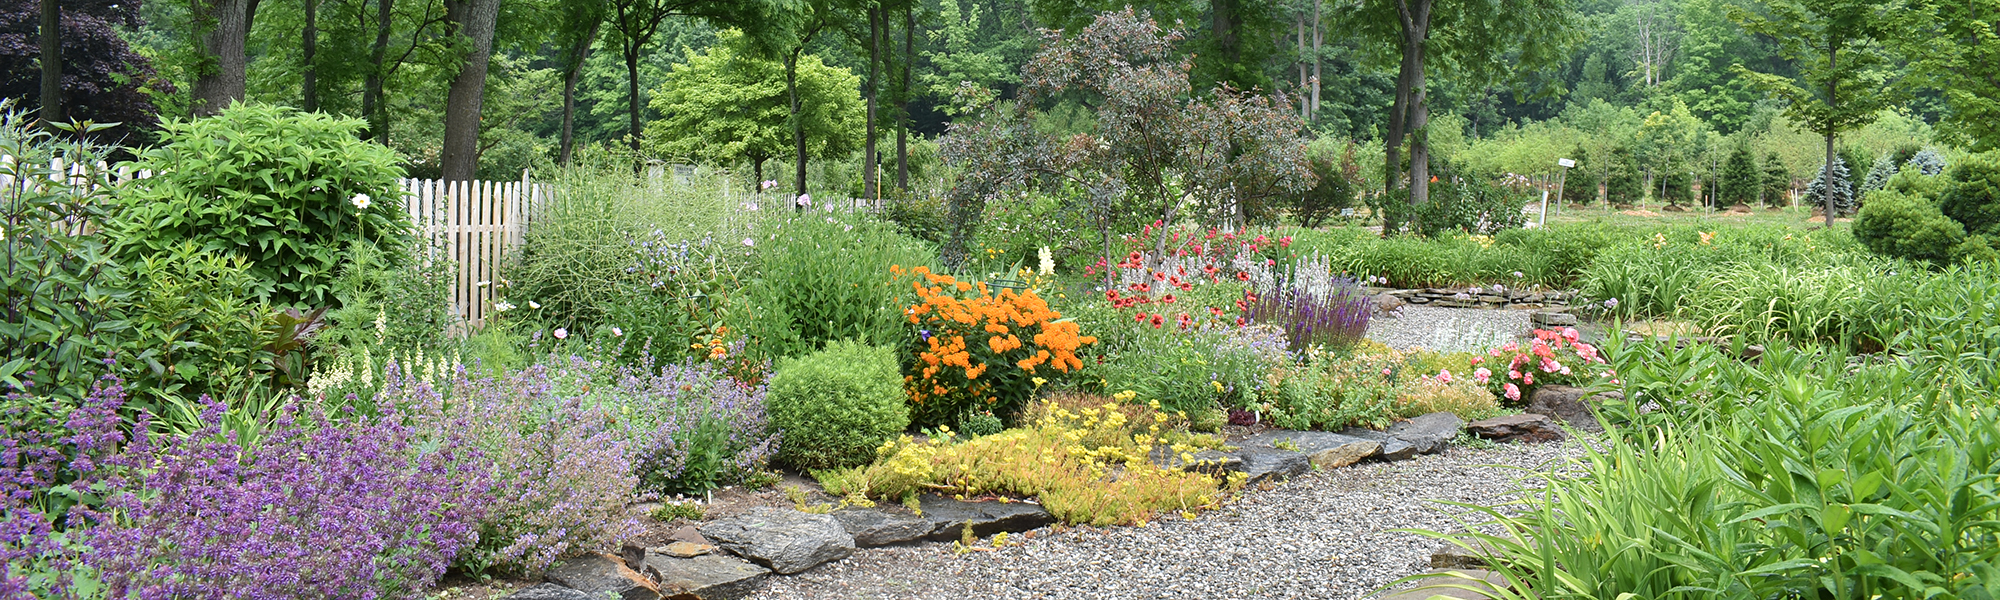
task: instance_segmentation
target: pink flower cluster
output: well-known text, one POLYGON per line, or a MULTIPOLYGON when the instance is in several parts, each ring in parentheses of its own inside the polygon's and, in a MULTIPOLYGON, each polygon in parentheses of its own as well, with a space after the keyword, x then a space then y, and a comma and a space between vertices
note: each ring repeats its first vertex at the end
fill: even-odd
POLYGON ((1579 332, 1572 327, 1559 331, 1535 330, 1527 346, 1511 341, 1487 352, 1496 367, 1505 360, 1506 378, 1497 378, 1494 371, 1483 365, 1488 357, 1475 357, 1474 380, 1494 388, 1494 392, 1513 402, 1520 402, 1537 384, 1582 385, 1599 376, 1610 377, 1616 373, 1608 369, 1598 372, 1596 366, 1607 362, 1595 346, 1581 341, 1579 332))

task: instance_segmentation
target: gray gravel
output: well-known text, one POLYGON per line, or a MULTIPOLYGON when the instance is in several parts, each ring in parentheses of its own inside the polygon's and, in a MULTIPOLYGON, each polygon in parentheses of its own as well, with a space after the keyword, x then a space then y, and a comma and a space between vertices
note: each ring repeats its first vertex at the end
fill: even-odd
POLYGON ((1370 319, 1367 338, 1399 350, 1406 350, 1419 347, 1440 352, 1476 351, 1495 346, 1530 331, 1529 310, 1445 308, 1409 304, 1400 309, 1401 317, 1376 316, 1370 319))
POLYGON ((1454 447, 1445 453, 1394 463, 1371 463, 1307 475, 1268 491, 1249 490, 1242 499, 1188 521, 1174 515, 1145 527, 1046 529, 999 551, 954 554, 949 544, 928 543, 916 546, 862 550, 850 558, 790 577, 775 577, 756 599, 1021 598, 1177 598, 1200 599, 1267 598, 1360 599, 1390 581, 1423 570, 1438 541, 1389 529, 1416 528, 1444 531, 1457 530, 1456 510, 1430 500, 1496 504, 1515 488, 1521 472, 1504 467, 1551 468, 1578 451, 1575 443, 1512 445, 1482 450, 1454 447))

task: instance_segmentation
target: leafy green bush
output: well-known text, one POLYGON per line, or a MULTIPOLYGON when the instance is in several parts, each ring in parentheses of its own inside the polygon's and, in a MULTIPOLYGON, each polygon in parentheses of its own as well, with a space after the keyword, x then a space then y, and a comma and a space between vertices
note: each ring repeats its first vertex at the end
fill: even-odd
POLYGON ((1962 224, 1967 234, 2000 235, 2000 154, 1991 153, 1984 155, 1966 157, 1949 170, 1950 186, 1941 197, 1940 208, 1943 213, 1962 224))
POLYGON ((878 447, 908 427, 910 420, 899 360, 892 348, 842 340, 827 344, 824 350, 781 362, 771 378, 767 398, 767 411, 771 422, 781 433, 778 456, 785 463, 804 468, 847 468, 871 462, 878 447))
POLYGON ((1159 401, 1163 410, 1196 415, 1217 412, 1222 408, 1239 408, 1251 405, 1270 394, 1272 384, 1268 378, 1272 370, 1290 364, 1283 332, 1269 328, 1201 328, 1184 331, 1145 328, 1131 336, 1123 347, 1103 353, 1098 361, 1087 362, 1079 379, 1088 388, 1110 394, 1131 390, 1139 398, 1159 401))
POLYGON ((1887 256, 1943 264, 1951 259, 1965 239, 1964 226, 1949 218, 1929 199, 1884 189, 1870 194, 1867 202, 1860 210, 1853 225, 1853 235, 1872 251, 1887 256))
POLYGON ((355 243, 377 244, 394 257, 406 247, 408 234, 397 179, 403 174, 393 150, 359 139, 364 122, 261 104, 236 104, 207 119, 162 122, 159 146, 140 152, 132 167, 152 171, 154 176, 124 185, 117 196, 122 212, 106 224, 118 243, 118 252, 130 262, 168 251, 191 240, 205 251, 242 256, 259 285, 259 296, 279 306, 326 307, 338 302, 331 290, 346 251, 355 243))
POLYGON ((870 344, 900 344, 907 332, 903 298, 908 288, 892 283, 891 266, 909 268, 935 263, 935 254, 924 244, 896 233, 891 227, 851 215, 807 213, 783 221, 771 236, 749 240, 757 246, 758 274, 746 287, 745 330, 760 343, 759 351, 770 357, 800 356, 812 352, 831 340, 854 338, 870 344))
POLYGON ((1488 234, 1521 226, 1526 221, 1522 209, 1531 199, 1526 192, 1474 180, 1433 187, 1433 200, 1414 207, 1408 203, 1406 191, 1371 197, 1372 206, 1397 232, 1406 228, 1411 233, 1431 238, 1452 231, 1479 234, 1488 234))
MULTIPOLYGON (((65 163, 93 164, 103 149, 81 142, 59 143, 29 115, 12 109, 10 103, 0 103, 0 154, 14 158, 0 163, 0 222, 0 313, 0 386, 6 393, 24 393, 40 400, 73 403, 88 396, 95 381, 108 370, 103 360, 114 357, 127 370, 140 364, 128 341, 126 311, 131 293, 121 285, 121 265, 110 256, 108 235, 77 226, 110 218, 110 183, 102 172, 90 171, 84 185, 19 185, 20 181, 49 181, 62 176, 48 168, 52 159, 63 158, 65 163)), ((51 406, 47 416, 66 414, 66 410, 51 406)))
MULTIPOLYGON (((190 240, 161 253, 144 258, 130 266, 135 303, 131 315, 133 343, 154 350, 139 359, 145 375, 128 386, 129 391, 165 405, 207 395, 237 406, 265 389, 274 370, 273 353, 265 346, 274 337, 274 313, 268 304, 255 300, 258 283, 241 257, 207 252, 190 240)), ((190 402, 190 417, 199 414, 199 406, 190 402)))

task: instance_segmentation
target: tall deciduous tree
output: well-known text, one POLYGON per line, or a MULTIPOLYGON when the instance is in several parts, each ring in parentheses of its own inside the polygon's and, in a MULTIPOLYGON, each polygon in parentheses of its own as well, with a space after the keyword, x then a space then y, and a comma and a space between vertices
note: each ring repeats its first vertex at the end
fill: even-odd
MULTIPOLYGON (((662 155, 688 157, 727 165, 745 159, 752 163, 754 176, 761 182, 765 161, 793 152, 790 109, 782 63, 741 52, 742 34, 726 30, 719 43, 700 53, 688 49, 685 61, 675 66, 651 95, 649 106, 664 117, 648 124, 646 147, 662 155)), ((805 55, 797 71, 797 90, 809 110, 798 118, 810 141, 808 153, 816 157, 843 155, 853 150, 862 134, 863 107, 857 92, 859 80, 847 70, 823 65, 817 57, 805 55)))
POLYGON ((570 162, 574 148, 574 125, 577 87, 586 61, 598 38, 606 18, 605 4, 599 0, 572 0, 560 3, 560 24, 555 36, 562 53, 564 76, 563 103, 559 139, 559 163, 566 164, 570 162))
POLYGON ((641 149, 642 131, 639 71, 639 64, 662 25, 668 18, 679 17, 701 18, 718 27, 737 27, 746 31, 752 39, 766 40, 773 29, 783 29, 782 17, 788 13, 787 8, 802 0, 609 0, 606 12, 614 39, 619 45, 627 76, 628 137, 631 147, 635 152, 641 149))
POLYGON ((1951 109, 1942 122, 1944 132, 1967 143, 1975 150, 2000 149, 2000 0, 1916 0, 1910 10, 1899 13, 1909 20, 1905 34, 1897 36, 1921 81, 1942 91, 1951 109))
POLYGON ((56 0, 41 0, 41 12, 39 22, 39 31, 41 74, 40 96, 42 120, 46 123, 56 123, 64 121, 63 98, 61 87, 61 67, 63 62, 61 47, 61 4, 56 0))
POLYGON ((492 54, 493 39, 497 26, 501 0, 445 0, 446 14, 458 43, 453 46, 463 52, 461 61, 448 89, 446 101, 441 162, 442 178, 450 182, 475 179, 480 146, 478 142, 488 67, 492 54))
POLYGON ((134 51, 120 34, 120 29, 138 26, 138 2, 107 0, 65 0, 60 10, 60 24, 52 30, 46 26, 45 0, 0 0, 0 97, 40 102, 19 108, 37 108, 46 122, 63 122, 71 119, 121 123, 122 127, 95 132, 91 137, 114 142, 137 130, 149 129, 156 120, 156 107, 142 90, 147 87, 167 85, 157 78, 149 59, 134 51), (59 66, 58 88, 52 96, 49 87, 50 62, 59 66), (45 48, 46 32, 54 32, 60 48, 52 53, 45 48))
MULTIPOLYGON (((1879 110, 1891 105, 1899 95, 1890 83, 1894 76, 1883 43, 1893 36, 1891 25, 1892 4, 1886 0, 1764 0, 1756 13, 1738 10, 1737 17, 1747 30, 1772 37, 1784 56, 1797 62, 1801 73, 1797 79, 1739 68, 1754 84, 1787 102, 1786 114, 1824 138, 1825 159, 1819 179, 1828 179, 1837 165, 1835 142, 1839 133, 1864 126, 1876 120, 1879 110)), ((1823 194, 1826 227, 1831 228, 1839 207, 1833 205, 1839 194, 1823 194)))
POLYGON ((204 55, 192 85, 191 110, 196 117, 212 115, 245 96, 248 61, 245 48, 256 0, 190 0, 192 11, 197 17, 198 38, 204 55))
POLYGON ((1479 86, 1531 72, 1567 59, 1564 50, 1576 39, 1576 11, 1570 0, 1361 0, 1338 10, 1335 16, 1375 42, 1377 50, 1399 61, 1399 73, 1385 141, 1385 186, 1390 192, 1405 181, 1400 152, 1406 140, 1409 147, 1409 203, 1420 204, 1428 201, 1429 163, 1427 90, 1432 69, 1479 86))

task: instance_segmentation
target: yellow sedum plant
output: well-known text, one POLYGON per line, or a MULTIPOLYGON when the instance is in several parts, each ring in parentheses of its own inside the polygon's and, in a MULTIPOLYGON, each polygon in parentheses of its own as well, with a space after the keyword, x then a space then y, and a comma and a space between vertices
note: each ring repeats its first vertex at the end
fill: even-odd
POLYGON ((1037 401, 1026 410, 1027 426, 981 437, 957 441, 946 429, 935 439, 918 439, 906 435, 880 446, 875 464, 849 469, 816 473, 829 494, 888 500, 908 499, 925 492, 964 496, 989 494, 1036 498, 1052 515, 1066 523, 1095 525, 1143 525, 1165 510, 1190 515, 1195 509, 1214 506, 1225 497, 1224 491, 1241 486, 1240 477, 1222 482, 1208 475, 1159 467, 1149 457, 1171 451, 1185 462, 1192 462, 1195 451, 1220 445, 1216 438, 1184 432, 1185 418, 1158 411, 1158 403, 1136 405, 1096 396, 1075 396, 1037 401))

